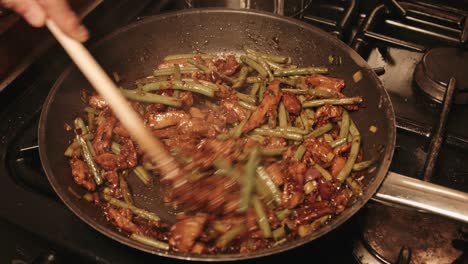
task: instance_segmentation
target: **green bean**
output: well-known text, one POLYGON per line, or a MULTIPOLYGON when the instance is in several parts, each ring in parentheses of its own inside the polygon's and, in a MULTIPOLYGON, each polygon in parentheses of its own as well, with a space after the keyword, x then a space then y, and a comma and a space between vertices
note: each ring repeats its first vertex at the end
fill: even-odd
POLYGON ((314 168, 318 170, 325 179, 325 180, 330 181, 333 179, 332 175, 325 169, 319 165, 315 163, 314 168))
POLYGON ((274 77, 270 69, 270 67, 266 61, 263 58, 259 57, 249 54, 248 53, 247 57, 253 60, 259 64, 265 71, 266 72, 269 79, 272 80, 273 80, 274 77))
POLYGON ((252 84, 253 82, 253 84, 258 83, 260 83, 264 81, 264 79, 256 76, 251 76, 246 78, 246 83, 252 84))
POLYGON ((311 181, 309 181, 305 184, 304 185, 303 189, 305 194, 309 194, 313 192, 317 189, 318 184, 317 181, 313 180, 311 181))
POLYGON ((273 111, 272 112, 268 114, 268 122, 266 127, 269 128, 276 128, 277 126, 277 113, 273 111))
POLYGON ((94 120, 95 116, 94 113, 88 112, 87 115, 88 123, 88 127, 89 131, 93 131, 94 129, 94 122, 95 124, 94 120))
POLYGON ((266 185, 262 180, 257 177, 255 179, 255 191, 256 193, 263 202, 268 206, 270 206, 271 203, 274 203, 273 197, 272 197, 271 193, 266 185))
POLYGON ((179 81, 181 80, 181 73, 180 66, 178 64, 174 64, 174 76, 173 74, 174 80, 179 81))
POLYGON ((309 67, 305 68, 297 68, 279 69, 274 71, 274 76, 283 76, 302 75, 307 75, 317 73, 321 74, 325 74, 328 73, 328 68, 324 67, 309 67))
POLYGON ((116 207, 129 209, 133 213, 145 219, 153 221, 160 221, 160 220, 159 216, 158 216, 152 212, 136 207, 130 204, 123 201, 117 199, 109 195, 105 194, 104 193, 103 198, 110 204, 116 207))
POLYGON ((252 55, 263 58, 269 61, 279 63, 288 63, 290 59, 290 58, 285 56, 281 56, 263 53, 246 47, 244 47, 244 51, 248 54, 252 54, 252 55))
POLYGON ((359 135, 355 136, 353 136, 351 148, 348 158, 344 166, 337 176, 337 180, 341 181, 339 182, 344 182, 349 175, 352 169, 360 149, 360 141, 361 139, 359 135))
POLYGON ((265 137, 264 137, 260 135, 249 135, 248 137, 253 140, 260 143, 261 144, 265 144, 265 137))
POLYGON ((191 64, 200 70, 204 73, 209 73, 211 71, 207 66, 200 63, 192 59, 187 59, 187 62, 191 64))
POLYGON ((239 76, 236 81, 233 85, 232 87, 233 89, 237 89, 243 86, 246 80, 248 73, 248 67, 244 67, 246 66, 242 67, 240 71, 239 76))
POLYGON ((96 152, 94 148, 94 147, 90 141, 91 140, 85 139, 87 145, 90 153, 93 158, 96 154, 96 152))
POLYGON ((301 120, 303 124, 305 134, 309 134, 310 130, 310 126, 306 115, 304 111, 302 111, 300 115, 301 120))
POLYGON ((198 84, 193 81, 158 81, 156 82, 152 82, 144 85, 140 87, 141 90, 147 92, 166 89, 183 90, 193 92, 205 95, 209 97, 214 97, 214 92, 212 88, 201 84, 198 84))
POLYGON ((206 54, 174 54, 166 56, 163 60, 166 61, 184 59, 188 59, 196 57, 200 57, 203 59, 212 59, 216 57, 214 55, 206 54))
POLYGON ((265 78, 269 75, 268 74, 264 68, 257 62, 253 60, 253 59, 243 55, 239 57, 240 58, 242 62, 248 65, 257 71, 261 77, 265 78))
POLYGON ((75 127, 76 129, 80 129, 81 131, 81 135, 84 135, 89 133, 89 132, 82 118, 78 117, 77 118, 76 117, 74 121, 75 127))
POLYGON ((350 118, 350 123, 349 132, 352 137, 355 137, 360 135, 360 133, 355 124, 353 120, 351 119, 350 118))
POLYGON ((128 204, 133 205, 134 203, 133 198, 130 191, 128 184, 126 180, 127 174, 128 176, 128 172, 129 171, 125 170, 119 175, 119 184, 124 201, 128 204))
POLYGON ((298 234, 300 237, 304 237, 310 234, 315 231, 322 225, 326 223, 326 221, 328 221, 330 217, 330 215, 326 215, 317 219, 313 222, 310 224, 300 225, 298 228, 298 234))
POLYGON ((300 161, 304 155, 306 151, 306 147, 304 145, 300 145, 297 149, 295 153, 293 159, 294 157, 294 160, 300 161))
POLYGON ((181 100, 176 98, 154 94, 138 90, 129 90, 121 89, 122 94, 129 99, 136 101, 148 103, 158 103, 166 105, 175 107, 179 107, 182 105, 181 100))
POLYGON ((86 113, 91 113, 95 115, 98 115, 100 112, 101 111, 88 106, 87 105, 84 109, 84 111, 88 112, 86 113))
POLYGON ((255 98, 249 95, 244 94, 239 92, 236 92, 236 97, 241 100, 247 103, 253 104, 257 103, 256 102, 255 98))
POLYGON ((79 142, 75 139, 67 148, 65 152, 64 151, 64 155, 68 157, 72 157, 73 156, 73 152, 80 147, 80 146, 79 142))
POLYGON ((286 128, 288 126, 287 115, 285 107, 283 103, 281 102, 278 107, 278 112, 279 126, 282 128, 286 128))
POLYGON ((273 181, 271 177, 265 169, 265 168, 261 166, 256 169, 257 173, 257 177, 264 183, 270 192, 276 204, 281 204, 281 193, 280 191, 273 181))
POLYGON ((346 180, 346 182, 349 187, 354 195, 359 196, 361 196, 363 192, 361 187, 360 184, 351 177, 347 177, 346 180))
POLYGON ((272 231, 272 235, 275 241, 277 241, 285 237, 286 234, 284 226, 282 226, 272 231))
POLYGON ((242 183, 241 198, 238 209, 238 212, 245 212, 249 206, 251 199, 254 185, 255 177, 255 172, 260 160, 259 150, 256 146, 249 154, 247 162, 245 166, 245 172, 242 183))
POLYGON ((232 129, 231 137, 232 136, 234 138, 239 138, 241 136, 243 127, 244 127, 248 120, 251 114, 251 112, 248 112, 245 118, 236 126, 232 129))
POLYGON ((121 150, 120 147, 121 147, 120 144, 119 144, 116 142, 112 142, 111 145, 111 150, 114 154, 119 155, 120 155, 121 150))
POLYGON ((254 83, 250 91, 250 96, 256 97, 256 96, 258 92, 260 87, 260 83, 254 83))
POLYGON ((279 137, 297 141, 303 141, 303 136, 299 134, 280 130, 278 129, 271 129, 259 128, 255 128, 252 133, 258 135, 266 136, 279 137))
POLYGON ((325 90, 315 89, 291 89, 283 88, 282 91, 285 92, 289 92, 300 95, 310 95, 314 97, 327 98, 335 98, 338 96, 337 95, 331 92, 325 90))
POLYGON ((281 221, 287 218, 292 212, 292 211, 288 209, 284 209, 280 211, 277 211, 276 214, 277 218, 281 221))
POLYGON ((300 115, 296 117, 295 122, 295 127, 293 127, 301 130, 304 130, 305 127, 300 115))
POLYGON ((268 221, 268 218, 264 210, 263 206, 261 202, 257 196, 253 196, 252 199, 252 203, 256 213, 257 218, 257 222, 261 231, 262 231, 264 237, 269 239, 272 235, 271 229, 270 225, 268 221))
POLYGON ((104 182, 100 172, 100 170, 98 166, 93 159, 92 154, 91 154, 85 139, 81 136, 80 135, 76 135, 76 139, 79 143, 81 147, 83 157, 90 170, 96 184, 96 185, 100 185, 104 182))
POLYGON ((345 110, 343 110, 341 124, 341 126, 339 134, 339 139, 347 138, 349 130, 350 122, 350 118, 348 112, 345 110))
POLYGON ((266 86, 264 82, 262 82, 260 86, 258 95, 259 101, 259 102, 263 101, 263 97, 266 90, 266 86))
POLYGON ((146 169, 141 166, 136 166, 133 170, 133 171, 136 175, 145 185, 149 185, 152 183, 153 179, 146 169))
POLYGON ((247 228, 246 227, 245 225, 239 225, 237 226, 233 226, 233 227, 218 238, 215 244, 216 247, 219 248, 223 249, 247 228))
POLYGON ((251 111, 255 111, 257 107, 256 106, 243 101, 238 101, 238 104, 246 109, 251 111))
MULTIPOLYGON (((280 78, 277 78, 281 83, 286 84, 290 86, 291 86, 295 87, 296 85, 297 80, 296 79, 292 79, 284 77, 280 78)), ((302 91, 305 92, 301 94, 307 94, 307 92, 306 90, 292 89, 283 89, 281 90, 286 91, 294 93, 298 91, 302 91)))
POLYGON ((333 127, 334 126, 330 123, 328 123, 314 130, 305 137, 308 138, 315 138, 319 137, 324 134, 330 131, 333 127))
POLYGON ((267 63, 270 68, 271 69, 275 70, 279 69, 283 69, 283 67, 279 64, 275 62, 268 60, 265 59, 266 64, 267 63))
POLYGON ((347 142, 347 138, 342 138, 335 140, 330 143, 330 146, 333 148, 335 148, 342 145, 343 144, 347 142))
POLYGON ((160 249, 168 251, 170 248, 169 244, 155 239, 150 237, 149 237, 134 233, 133 232, 130 236, 130 238, 143 244, 160 249))
POLYGON ((375 162, 375 160, 373 159, 365 161, 364 161, 357 163, 356 162, 353 166, 353 171, 361 171, 368 168, 369 166, 375 162))
MULTIPOLYGON (((165 76, 174 75, 175 73, 175 68, 173 67, 171 68, 167 68, 154 70, 153 72, 153 76, 159 77, 160 76, 165 76)), ((196 67, 179 67, 180 73, 183 74, 187 74, 192 73, 198 70, 196 67)))
POLYGON ((287 147, 283 147, 281 148, 262 148, 261 151, 260 150, 262 156, 278 156, 282 155, 282 154, 286 149, 287 151, 287 147))
POLYGON ((340 105, 357 104, 361 103, 363 99, 362 98, 361 96, 356 96, 358 97, 353 97, 337 99, 322 99, 304 102, 302 105, 304 108, 313 107, 317 107, 322 106, 327 104, 330 105, 340 105))
POLYGON ((216 174, 220 174, 225 175, 229 174, 230 171, 234 169, 233 168, 229 161, 225 159, 218 159, 214 161, 213 164, 216 169, 215 175, 216 174))

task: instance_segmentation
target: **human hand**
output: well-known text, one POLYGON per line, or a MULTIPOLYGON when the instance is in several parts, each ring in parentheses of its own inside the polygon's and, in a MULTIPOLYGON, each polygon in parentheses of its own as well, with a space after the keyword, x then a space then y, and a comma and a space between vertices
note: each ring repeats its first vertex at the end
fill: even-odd
POLYGON ((64 33, 77 40, 83 42, 87 40, 89 36, 87 29, 82 25, 78 17, 71 9, 66 0, 0 0, 0 4, 7 8, 11 9, 20 15, 30 24, 35 27, 40 27, 44 26, 46 18, 52 19, 64 33))

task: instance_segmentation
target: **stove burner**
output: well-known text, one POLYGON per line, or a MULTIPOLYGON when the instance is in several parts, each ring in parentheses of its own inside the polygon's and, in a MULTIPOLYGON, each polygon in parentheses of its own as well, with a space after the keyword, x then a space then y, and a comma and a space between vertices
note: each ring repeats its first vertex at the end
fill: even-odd
POLYGON ((423 92, 438 102, 442 102, 447 85, 450 78, 453 77, 457 80, 457 84, 458 92, 455 98, 455 103, 460 104, 468 104, 468 75, 466 71, 468 68, 468 52, 454 48, 434 48, 426 53, 421 61, 416 67, 414 74, 414 79, 423 92))
POLYGON ((396 207, 392 207, 375 203, 368 203, 366 214, 363 224, 364 231, 362 243, 369 253, 375 256, 375 260, 368 263, 410 263, 414 264, 431 263, 465 263, 456 261, 465 258, 467 249, 456 245, 464 241, 463 223, 450 220, 440 216, 419 212, 409 209, 396 207))

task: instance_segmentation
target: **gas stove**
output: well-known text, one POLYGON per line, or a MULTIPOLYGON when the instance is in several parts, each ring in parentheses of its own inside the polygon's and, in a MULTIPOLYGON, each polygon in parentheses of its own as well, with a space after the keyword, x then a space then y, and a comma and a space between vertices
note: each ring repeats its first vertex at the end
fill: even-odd
MULTIPOLYGON (((142 17, 183 8, 224 5, 234 7, 259 9, 293 17, 324 29, 351 46, 375 69, 391 97, 397 117, 397 145, 391 167, 394 172, 462 191, 468 192, 468 128, 463 121, 468 115, 468 73, 468 1, 455 1, 417 0, 404 2, 365 0, 259 1, 105 1, 96 5, 84 21, 93 35, 91 43, 119 27, 142 17), (450 76, 455 80, 449 85, 450 76)), ((59 199, 52 190, 42 169, 37 149, 37 128, 42 105, 52 85, 70 61, 57 45, 51 45, 19 72, 17 78, 6 86, 0 94, 0 158, 0 234, 0 263, 141 263, 145 262, 174 263, 179 261, 151 255, 122 245, 102 235, 78 219, 59 199)), ((320 263, 468 263, 467 225, 435 215, 391 204, 371 201, 356 215, 346 223, 320 239, 299 248, 269 257, 248 261, 254 263, 269 263, 273 261, 309 260, 320 263)))

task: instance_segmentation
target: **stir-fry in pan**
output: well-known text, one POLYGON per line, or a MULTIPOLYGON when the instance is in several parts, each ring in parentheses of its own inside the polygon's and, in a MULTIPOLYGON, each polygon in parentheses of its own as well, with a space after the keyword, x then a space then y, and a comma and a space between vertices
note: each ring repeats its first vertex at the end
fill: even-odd
MULTIPOLYGON (((325 224, 333 217, 344 211, 351 199, 361 194, 361 184, 372 161, 362 161, 361 136, 349 113, 358 110, 363 97, 347 97, 341 92, 345 87, 344 80, 330 77, 327 67, 296 67, 289 57, 267 54, 246 48, 244 55, 182 54, 167 56, 151 76, 137 80, 134 87, 121 90, 145 120, 146 125, 161 139, 180 165, 183 173, 171 178, 160 174, 139 149, 99 95, 85 95, 87 106, 75 120, 75 139, 66 150, 75 182, 88 191, 83 198, 99 206, 110 222, 133 239, 145 244, 167 250, 197 253, 228 253, 247 252, 277 245, 310 234, 325 224), (166 189, 165 202, 183 212, 176 215, 176 223, 166 222, 154 213, 135 206, 127 178, 136 175, 145 185, 163 184, 166 189)), ((116 82, 121 78, 115 73, 116 82)))

